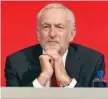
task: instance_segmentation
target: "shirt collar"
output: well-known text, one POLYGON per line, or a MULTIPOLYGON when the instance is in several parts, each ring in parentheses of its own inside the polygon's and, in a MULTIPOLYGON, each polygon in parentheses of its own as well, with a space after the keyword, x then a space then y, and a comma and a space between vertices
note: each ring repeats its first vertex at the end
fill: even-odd
POLYGON ((62 57, 63 63, 65 67, 66 57, 67 57, 68 49, 67 49, 65 53, 62 57))

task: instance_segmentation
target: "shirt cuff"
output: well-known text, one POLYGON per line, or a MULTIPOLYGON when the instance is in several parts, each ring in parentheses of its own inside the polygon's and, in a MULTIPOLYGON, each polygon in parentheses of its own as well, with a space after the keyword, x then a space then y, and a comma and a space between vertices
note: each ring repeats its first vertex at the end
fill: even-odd
POLYGON ((76 79, 73 78, 69 85, 63 88, 74 88, 77 82, 76 79))
POLYGON ((36 78, 32 83, 33 83, 33 87, 40 88, 44 88, 39 82, 36 78))

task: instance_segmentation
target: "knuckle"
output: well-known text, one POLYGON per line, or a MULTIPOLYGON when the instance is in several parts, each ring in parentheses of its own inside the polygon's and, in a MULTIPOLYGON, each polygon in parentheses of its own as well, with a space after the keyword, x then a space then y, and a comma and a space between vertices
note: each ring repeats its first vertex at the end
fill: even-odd
POLYGON ((46 55, 41 55, 40 54, 39 59, 46 59, 47 58, 46 55))
POLYGON ((43 57, 43 55, 41 55, 40 54, 39 59, 42 59, 43 57))

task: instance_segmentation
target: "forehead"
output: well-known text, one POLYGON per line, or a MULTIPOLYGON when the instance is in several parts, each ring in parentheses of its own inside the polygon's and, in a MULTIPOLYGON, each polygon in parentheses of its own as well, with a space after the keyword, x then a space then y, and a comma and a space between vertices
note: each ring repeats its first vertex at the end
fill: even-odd
POLYGON ((60 23, 64 23, 65 24, 67 20, 67 14, 65 10, 63 9, 59 9, 61 8, 57 9, 48 9, 44 11, 40 17, 40 20, 41 24, 44 23, 56 23, 54 24, 60 23))

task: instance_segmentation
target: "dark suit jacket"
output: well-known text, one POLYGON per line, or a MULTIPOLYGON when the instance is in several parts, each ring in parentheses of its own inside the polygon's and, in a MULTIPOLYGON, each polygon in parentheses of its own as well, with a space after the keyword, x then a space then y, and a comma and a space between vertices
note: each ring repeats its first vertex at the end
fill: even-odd
MULTIPOLYGON (((5 74, 6 82, 7 86, 33 86, 32 83, 39 75, 41 71, 39 59, 39 57, 42 53, 42 49, 40 45, 38 44, 25 49, 19 51, 7 57, 5 67, 5 74)), ((94 78, 96 75, 96 71, 99 70, 104 70, 105 72, 104 56, 100 53, 93 50, 77 44, 73 43, 69 45, 68 54, 66 60, 66 67, 65 67, 68 74, 71 78, 75 78, 77 81, 77 83, 75 87, 90 87, 94 78)))

